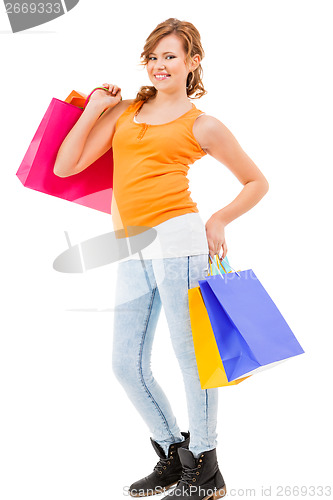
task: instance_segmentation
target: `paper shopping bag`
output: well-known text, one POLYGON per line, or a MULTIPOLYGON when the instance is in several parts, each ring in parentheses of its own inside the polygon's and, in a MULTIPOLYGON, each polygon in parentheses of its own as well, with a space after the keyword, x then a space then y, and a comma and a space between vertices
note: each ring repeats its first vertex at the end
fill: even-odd
POLYGON ((110 214, 113 188, 113 157, 111 148, 86 169, 72 176, 62 178, 55 175, 53 169, 58 151, 63 141, 83 112, 83 109, 53 97, 16 174, 24 186, 38 191, 70 201, 110 214))
POLYGON ((202 295, 209 317, 226 375, 229 382, 256 372, 294 356, 304 353, 304 351, 279 310, 251 268, 247 270, 210 276, 198 281, 202 295))
POLYGON ((201 293, 199 286, 188 290, 189 308, 192 333, 195 353, 201 387, 202 389, 206 389, 219 387, 239 384, 239 383, 249 377, 239 378, 238 380, 229 382, 225 372, 219 351, 201 293))
POLYGON ((87 98, 87 95, 83 93, 74 90, 66 97, 65 102, 69 102, 68 103, 81 108, 83 109, 87 98))

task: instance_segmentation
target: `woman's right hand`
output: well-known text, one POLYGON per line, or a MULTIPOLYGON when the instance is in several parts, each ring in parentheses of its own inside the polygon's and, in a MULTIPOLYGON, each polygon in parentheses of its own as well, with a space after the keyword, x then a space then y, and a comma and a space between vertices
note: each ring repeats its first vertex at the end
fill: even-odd
POLYGON ((122 99, 121 92, 121 88, 117 86, 112 84, 105 83, 101 86, 106 90, 100 90, 102 89, 95 90, 91 96, 87 105, 88 106, 90 102, 97 103, 103 108, 103 111, 118 104, 122 99))

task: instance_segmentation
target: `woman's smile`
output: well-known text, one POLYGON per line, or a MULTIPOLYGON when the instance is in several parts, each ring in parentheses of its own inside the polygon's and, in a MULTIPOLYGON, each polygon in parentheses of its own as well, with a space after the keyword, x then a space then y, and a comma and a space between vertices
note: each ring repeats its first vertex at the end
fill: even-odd
POLYGON ((155 79, 156 79, 160 81, 160 80, 164 80, 170 77, 170 75, 169 74, 157 73, 159 74, 155 74, 155 79))

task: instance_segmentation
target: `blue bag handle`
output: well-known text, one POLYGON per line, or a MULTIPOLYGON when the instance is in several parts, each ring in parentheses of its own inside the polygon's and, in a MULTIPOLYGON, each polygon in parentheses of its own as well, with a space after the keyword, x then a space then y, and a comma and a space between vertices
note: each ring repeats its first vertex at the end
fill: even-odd
POLYGON ((230 266, 229 262, 226 255, 222 262, 221 263, 220 258, 218 261, 224 272, 223 274, 222 274, 214 259, 209 255, 209 259, 213 260, 212 261, 212 262, 216 268, 218 275, 219 273, 222 277, 223 279, 223 275, 232 271, 229 271, 228 268, 229 268, 233 271, 240 277, 239 273, 234 269, 230 266))

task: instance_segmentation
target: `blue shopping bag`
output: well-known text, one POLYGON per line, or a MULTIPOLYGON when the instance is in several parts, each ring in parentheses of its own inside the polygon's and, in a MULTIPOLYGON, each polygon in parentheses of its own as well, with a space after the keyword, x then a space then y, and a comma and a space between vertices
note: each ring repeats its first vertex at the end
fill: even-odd
POLYGON ((282 315, 252 269, 208 276, 203 280, 198 281, 226 374, 229 382, 269 367, 276 363, 291 357, 304 353, 304 351, 282 315))

